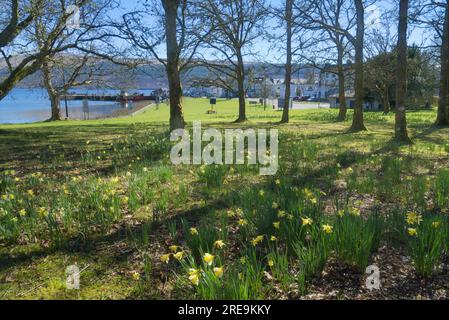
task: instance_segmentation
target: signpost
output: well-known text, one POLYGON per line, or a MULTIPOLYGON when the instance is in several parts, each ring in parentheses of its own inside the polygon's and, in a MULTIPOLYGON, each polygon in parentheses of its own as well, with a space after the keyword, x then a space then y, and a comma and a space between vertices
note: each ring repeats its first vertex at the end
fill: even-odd
POLYGON ((83 116, 84 120, 88 120, 89 118, 89 103, 87 99, 83 99, 83 116))
POLYGON ((214 107, 217 103, 217 99, 216 97, 212 97, 211 99, 210 97, 210 105, 211 107, 209 111, 208 110, 208 114, 214 114, 217 112, 214 109, 214 107))
MULTIPOLYGON (((281 98, 279 98, 278 101, 278 110, 282 110, 284 109, 285 99, 281 98)), ((293 100, 291 97, 289 100, 289 108, 292 109, 293 109, 293 100)))

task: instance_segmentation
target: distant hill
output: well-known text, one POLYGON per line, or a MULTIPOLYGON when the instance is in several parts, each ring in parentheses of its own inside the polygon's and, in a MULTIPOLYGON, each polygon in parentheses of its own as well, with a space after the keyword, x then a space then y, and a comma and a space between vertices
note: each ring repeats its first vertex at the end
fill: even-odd
MULTIPOLYGON (((101 77, 102 87, 108 87, 116 89, 124 89, 128 88, 139 89, 155 89, 168 87, 168 82, 163 65, 155 61, 151 61, 149 65, 139 67, 135 69, 131 69, 120 66, 108 61, 101 61, 104 76, 101 77)), ((285 73, 281 65, 254 63, 248 63, 246 69, 252 69, 252 74, 257 77, 264 76, 274 79, 282 79, 285 73)), ((187 71, 183 76, 183 82, 184 86, 188 87, 192 79, 204 78, 208 76, 208 70, 204 67, 195 67, 187 71)), ((23 80, 17 87, 28 88, 42 87, 42 73, 39 71, 23 80)), ((302 67, 300 72, 294 73, 293 78, 305 78, 307 71, 313 69, 310 67, 302 67)), ((0 77, 6 73, 6 67, 5 63, 0 63, 0 77)), ((91 87, 97 87, 97 85, 91 87)))

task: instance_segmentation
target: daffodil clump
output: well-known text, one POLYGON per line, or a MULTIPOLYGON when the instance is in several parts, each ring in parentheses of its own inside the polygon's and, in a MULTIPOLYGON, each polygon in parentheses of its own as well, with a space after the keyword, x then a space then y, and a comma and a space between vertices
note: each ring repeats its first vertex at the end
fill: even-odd
POLYGON ((310 189, 306 188, 303 191, 303 193, 306 199, 311 202, 311 203, 315 205, 318 201, 316 196, 315 195, 310 189))
POLYGON ((217 257, 210 253, 204 253, 202 257, 202 267, 198 267, 193 263, 193 259, 189 258, 189 263, 181 262, 187 273, 187 278, 189 282, 192 286, 197 287, 201 286, 203 287, 207 287, 209 281, 216 282, 224 276, 225 268, 221 265, 217 265, 217 257))
POLYGON ((355 267, 359 270, 364 270, 368 265, 372 254, 378 249, 384 229, 384 218, 377 214, 373 213, 369 215, 367 219, 362 217, 359 209, 350 208, 347 215, 344 210, 337 210, 338 217, 334 225, 322 225, 323 232, 332 236, 333 245, 337 258, 343 262, 355 267))
MULTIPOLYGON (((68 240, 81 235, 88 240, 99 235, 119 234, 123 226, 127 227, 124 243, 139 254, 150 247, 149 240, 158 235, 157 243, 167 243, 165 250, 146 258, 175 285, 169 287, 178 290, 178 284, 186 286, 179 291, 203 299, 258 299, 271 298, 273 293, 285 296, 293 292, 305 293, 309 282, 322 274, 330 258, 351 267, 363 275, 381 241, 388 245, 390 230, 397 230, 419 275, 429 277, 438 271, 443 262, 442 258, 449 250, 447 211, 449 200, 449 175, 447 170, 434 171, 435 179, 413 177, 413 172, 404 166, 411 156, 395 159, 396 155, 378 155, 359 161, 364 155, 353 152, 353 147, 363 141, 341 144, 337 141, 320 145, 319 139, 306 139, 302 134, 289 137, 292 146, 281 152, 279 159, 292 159, 288 163, 281 161, 278 176, 257 178, 244 166, 225 166, 177 167, 171 165, 168 156, 171 145, 165 134, 159 137, 153 133, 134 137, 130 131, 123 140, 99 145, 93 140, 78 145, 73 155, 80 158, 61 165, 55 161, 41 173, 32 168, 3 171, 0 176, 0 247, 15 249, 10 243, 24 245, 39 243, 56 248, 68 240), (408 208, 409 212, 398 211, 396 224, 384 220, 392 203, 408 208), (331 154, 320 147, 342 149, 331 154), (334 190, 335 177, 345 179, 334 190), (62 173, 48 172, 59 167, 68 169, 62 173), (200 214, 192 216, 183 214, 197 209, 200 214), (190 185, 195 188, 194 197, 190 198, 190 185), (182 226, 176 225, 180 212, 182 226), (165 237, 164 226, 169 230, 169 237, 165 237), (310 178, 310 174, 319 174, 318 179, 310 178), (231 207, 220 209, 223 203, 231 207)), ((143 286, 149 267, 144 263, 144 270, 129 269, 125 274, 137 286, 143 286)), ((63 158, 51 146, 44 152, 63 158)), ((376 150, 382 139, 378 138, 368 149, 376 150)))
POLYGON ((411 255, 417 272, 422 276, 427 278, 433 275, 441 264, 443 254, 448 251, 449 247, 448 243, 449 237, 449 229, 447 221, 440 216, 426 216, 425 218, 420 215, 413 213, 409 213, 406 218, 409 250, 411 255))

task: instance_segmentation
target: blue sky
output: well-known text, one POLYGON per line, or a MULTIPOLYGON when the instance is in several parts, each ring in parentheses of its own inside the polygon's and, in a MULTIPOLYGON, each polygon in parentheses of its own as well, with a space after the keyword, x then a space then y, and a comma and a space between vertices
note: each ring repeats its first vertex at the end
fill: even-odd
MULTIPOLYGON (((271 48, 271 44, 262 39, 253 45, 252 50, 258 52, 258 57, 249 58, 252 60, 258 60, 262 59, 271 62, 278 62, 282 57, 282 53, 275 49, 271 48)), ((378 0, 375 4, 367 9, 367 20, 375 19, 381 15, 387 10, 394 10, 395 1, 387 0, 378 0)), ((136 7, 141 0, 120 0, 122 8, 124 11, 131 10, 136 7)), ((411 32, 409 43, 421 43, 424 36, 422 30, 416 30, 411 32)), ((284 2, 284 0, 267 0, 267 2, 274 6, 281 6, 284 2)), ((394 35, 396 31, 396 23, 391 23, 391 31, 394 35)), ((160 51, 161 55, 164 55, 163 46, 160 51)), ((381 25, 377 23, 376 27, 381 27, 381 25)), ((116 14, 119 15, 118 11, 116 14)))

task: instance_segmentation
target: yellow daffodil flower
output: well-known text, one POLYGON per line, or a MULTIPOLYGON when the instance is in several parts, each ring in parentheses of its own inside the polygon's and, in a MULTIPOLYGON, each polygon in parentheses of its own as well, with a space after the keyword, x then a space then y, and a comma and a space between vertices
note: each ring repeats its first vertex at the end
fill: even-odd
POLYGON ((221 278, 223 275, 224 271, 223 267, 215 267, 213 270, 216 277, 221 278))
POLYGON ((360 209, 356 208, 351 208, 350 213, 351 215, 356 216, 360 216, 361 214, 361 213, 360 209))
POLYGON ((436 221, 432 223, 432 227, 435 229, 437 229, 441 226, 441 222, 440 221, 436 221))
POLYGON ((198 286, 199 284, 199 275, 200 274, 197 273, 189 275, 189 280, 193 285, 198 286))
POLYGON ((164 254, 166 255, 162 255, 160 258, 160 260, 164 263, 168 264, 170 260, 170 255, 172 254, 164 254))
POLYGON ((138 272, 134 272, 132 276, 133 280, 138 281, 140 280, 140 274, 138 272))
POLYGON ((182 251, 180 251, 173 255, 175 259, 179 261, 183 259, 185 255, 186 254, 182 251))
POLYGON ((278 218, 282 219, 283 218, 286 216, 286 212, 281 210, 278 212, 278 218))
POLYGON ((408 228, 408 234, 413 237, 413 236, 417 236, 418 234, 417 229, 413 228, 408 228))
POLYGON ((307 218, 302 218, 302 225, 304 226, 308 226, 313 224, 313 220, 311 218, 305 217, 307 218))
POLYGON ((190 228, 190 233, 193 237, 194 236, 198 235, 198 230, 195 228, 190 228))
POLYGON ((322 228, 325 233, 330 234, 333 232, 333 227, 330 225, 323 225, 322 228))
POLYGON ((412 225, 419 225, 422 221, 422 216, 414 212, 409 212, 411 213, 408 213, 406 218, 407 224, 412 225))
POLYGON ((238 225, 240 226, 244 226, 248 224, 247 220, 245 219, 241 219, 238 221, 238 225))
POLYGON ((256 246, 262 242, 263 242, 264 238, 264 236, 262 235, 260 236, 259 236, 253 239, 252 241, 252 245, 255 246, 256 246))
POLYGON ((217 240, 216 242, 215 240, 214 247, 218 249, 222 249, 225 245, 225 243, 221 240, 217 240))
POLYGON ((44 207, 40 207, 38 210, 38 212, 39 216, 43 218, 48 216, 48 212, 46 208, 44 207))
POLYGON ((209 266, 211 266, 212 265, 215 258, 215 256, 208 253, 205 253, 203 257, 203 261, 209 266))

